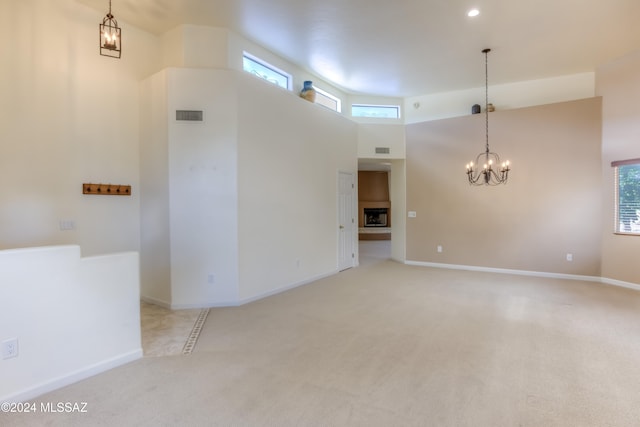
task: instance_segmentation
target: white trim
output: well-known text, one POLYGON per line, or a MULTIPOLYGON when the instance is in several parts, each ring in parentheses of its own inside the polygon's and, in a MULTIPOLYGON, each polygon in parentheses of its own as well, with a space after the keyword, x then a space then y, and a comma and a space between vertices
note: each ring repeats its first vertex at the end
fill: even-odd
MULTIPOLYGON (((638 284, 596 276, 575 275, 571 274, 543 272, 522 270, 495 268, 441 263, 423 262, 407 260, 403 261, 395 260, 406 265, 437 268, 495 273, 537 277, 585 281, 605 284, 640 291, 640 284, 638 284)), ((237 307, 302 286, 310 284, 314 282, 331 276, 340 272, 336 270, 260 294, 249 298, 211 303, 197 304, 169 304, 165 302, 142 296, 141 300, 173 310, 184 309, 212 308, 225 307, 237 307)), ((357 262, 354 267, 358 266, 360 262, 357 262)))
POLYGON ((211 308, 236 307, 250 303, 297 288, 298 287, 310 284, 314 282, 337 274, 340 271, 336 270, 310 278, 304 280, 253 296, 248 298, 229 301, 213 302, 201 304, 173 304, 169 307, 173 310, 182 309, 211 308))
POLYGON ((141 296, 141 301, 158 306, 169 309, 173 309, 170 303, 157 299, 151 297, 141 296))
POLYGON ((622 287, 638 291, 640 291, 640 284, 633 284, 635 283, 626 282, 614 279, 605 278, 601 278, 601 282, 608 285, 622 287))
POLYGON ((0 398, 0 402, 23 402, 37 397, 47 393, 88 378, 139 359, 143 357, 143 350, 140 348, 72 372, 63 376, 58 377, 28 388, 16 393, 0 398))
POLYGON ((252 297, 244 299, 239 300, 237 303, 238 306, 254 302, 261 299, 281 293, 298 287, 307 285, 319 280, 332 276, 340 272, 336 268, 336 270, 294 283, 286 286, 262 293, 252 297))
POLYGON ((573 280, 593 282, 626 288, 640 291, 640 284, 636 284, 628 282, 596 276, 575 275, 571 274, 544 272, 509 269, 496 268, 451 264, 427 262, 423 262, 406 260, 404 264, 408 265, 458 270, 462 270, 516 275, 573 280))
POLYGON ((240 305, 237 301, 221 301, 223 302, 209 303, 206 302, 201 304, 200 303, 190 304, 173 304, 168 307, 171 310, 200 309, 213 308, 221 307, 219 308, 226 307, 236 307, 240 305))

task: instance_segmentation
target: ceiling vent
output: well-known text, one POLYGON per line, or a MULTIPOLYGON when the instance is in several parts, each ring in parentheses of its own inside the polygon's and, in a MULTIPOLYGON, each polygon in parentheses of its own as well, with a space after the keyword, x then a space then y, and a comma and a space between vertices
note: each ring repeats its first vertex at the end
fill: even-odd
POLYGON ((388 147, 376 147, 375 149, 375 153, 378 154, 390 154, 390 148, 388 147))
POLYGON ((176 121, 188 121, 203 122, 203 110, 176 110, 176 121))

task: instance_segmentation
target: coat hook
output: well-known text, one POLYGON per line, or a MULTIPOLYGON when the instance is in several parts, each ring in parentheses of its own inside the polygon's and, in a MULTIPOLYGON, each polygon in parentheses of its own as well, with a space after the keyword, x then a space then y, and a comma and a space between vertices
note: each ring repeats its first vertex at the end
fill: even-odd
POLYGON ((96 184, 90 183, 82 183, 83 194, 91 194, 114 195, 130 195, 131 191, 131 185, 109 184, 104 184, 100 183, 96 184))

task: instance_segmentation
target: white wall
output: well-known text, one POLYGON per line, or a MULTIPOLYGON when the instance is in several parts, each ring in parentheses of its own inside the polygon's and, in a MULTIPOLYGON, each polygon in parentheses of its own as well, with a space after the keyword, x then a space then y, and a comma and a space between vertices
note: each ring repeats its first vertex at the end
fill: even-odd
POLYGON ((236 84, 231 71, 206 69, 172 68, 159 72, 142 83, 143 115, 141 146, 141 180, 144 192, 142 203, 142 299, 173 308, 234 304, 238 297, 237 209, 236 84), (179 122, 175 120, 175 110, 203 110, 204 122, 179 122))
POLYGON ((362 123, 358 125, 358 157, 364 159, 405 159, 405 149, 406 127, 402 124, 378 124, 362 123), (376 154, 376 147, 389 148, 389 154, 376 154))
POLYGON ((207 68, 228 68, 229 30, 221 28, 193 25, 180 25, 162 35, 163 51, 163 68, 178 67, 207 68))
POLYGON ((141 180, 145 191, 142 208, 142 264, 143 298, 175 308, 237 304, 294 286, 337 271, 337 171, 357 172, 357 125, 338 114, 304 100, 292 93, 241 71, 181 68, 171 68, 147 79, 143 84, 144 113, 141 180), (175 121, 175 109, 203 110, 205 120, 199 123, 175 121))
POLYGON ((172 308, 224 304, 236 301, 238 296, 238 207, 237 182, 238 178, 237 153, 237 85, 234 71, 184 68, 168 70, 169 181, 171 253, 172 308), (175 121, 176 109, 203 110, 204 121, 199 123, 175 121))
POLYGON ((132 252, 85 258, 81 258, 79 246, 58 246, 0 251, 0 342, 14 338, 18 338, 18 357, 0 361, 0 401, 18 401, 30 399, 44 393, 141 357, 138 275, 138 255, 132 252))
POLYGON ((145 301, 169 307, 171 299, 171 255, 169 226, 170 222, 169 175, 168 97, 166 72, 160 72, 141 82, 140 109, 140 198, 141 202, 140 223, 141 295, 145 301))
POLYGON ((390 196, 393 215, 392 214, 391 258, 399 262, 404 262, 406 259, 406 232, 407 220, 406 197, 406 163, 404 159, 395 159, 391 161, 390 180, 390 196))
MULTIPOLYGON (((528 81, 497 85, 491 85, 488 90, 489 100, 497 109, 502 110, 556 103, 593 97, 595 92, 595 72, 587 72, 578 74, 528 81)), ((464 90, 409 97, 404 100, 404 117, 407 124, 467 115, 471 114, 472 105, 477 104, 481 105, 484 112, 485 96, 485 87, 464 90)))
POLYGON ((240 259, 240 299, 244 301, 336 272, 338 267, 338 171, 357 173, 357 125, 338 114, 244 73, 239 73, 238 136, 239 241, 240 259))
POLYGON ((155 68, 160 51, 156 38, 127 25, 125 34, 123 57, 119 60, 100 56, 98 50, 98 24, 102 19, 101 14, 72 0, 22 0, 0 2, 0 37, 3 41, 0 75, 0 182, 7 183, 0 193, 0 248, 76 243, 81 245, 86 255, 139 249, 138 130, 138 80, 155 68), (132 184, 133 196, 127 197, 82 196, 83 182, 132 184), (60 220, 75 221, 75 230, 60 231, 60 220))
POLYGON ((315 86, 328 92, 340 99, 343 107, 342 115, 349 115, 350 111, 345 111, 345 107, 348 101, 348 95, 336 87, 329 82, 321 79, 307 70, 295 65, 252 41, 232 32, 229 32, 229 47, 228 68, 243 72, 243 52, 246 51, 292 75, 293 78, 292 89, 293 94, 299 94, 303 87, 304 81, 308 80, 312 81, 315 86))
POLYGON ((250 40, 227 29, 226 39, 228 43, 228 57, 227 68, 243 71, 243 50, 248 52, 292 75, 293 79, 293 93, 297 94, 301 91, 304 81, 308 80, 312 81, 314 86, 326 91, 340 99, 342 107, 341 115, 358 123, 373 124, 402 124, 404 121, 402 117, 396 120, 351 117, 351 103, 358 103, 380 105, 400 105, 402 110, 403 98, 384 97, 361 94, 348 94, 330 82, 322 79, 316 75, 311 70, 303 69, 250 40))

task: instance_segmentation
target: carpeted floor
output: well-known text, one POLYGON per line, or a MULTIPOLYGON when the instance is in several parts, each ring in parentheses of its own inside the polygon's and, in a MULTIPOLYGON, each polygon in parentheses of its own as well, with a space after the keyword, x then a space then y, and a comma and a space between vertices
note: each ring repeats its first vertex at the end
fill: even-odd
POLYGON ((191 355, 146 358, 40 397, 39 402, 87 402, 87 414, 0 414, 0 425, 112 426, 502 426, 640 426, 640 292, 586 282, 446 270, 401 265, 372 254, 361 266, 302 287, 238 308, 211 309, 191 355))

